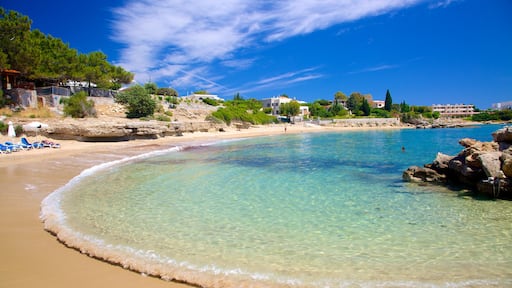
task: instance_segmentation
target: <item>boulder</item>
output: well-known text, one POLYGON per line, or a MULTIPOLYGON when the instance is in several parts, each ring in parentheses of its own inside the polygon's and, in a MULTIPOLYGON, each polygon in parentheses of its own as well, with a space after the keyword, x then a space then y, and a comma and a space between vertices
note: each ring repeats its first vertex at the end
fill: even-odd
POLYGON ((500 152, 489 152, 491 153, 486 153, 478 155, 478 159, 482 164, 482 168, 485 173, 487 177, 492 177, 494 178, 503 175, 503 173, 501 170, 501 163, 500 158, 502 153, 500 152))
POLYGON ((512 128, 508 126, 507 126, 492 133, 493 141, 498 143, 502 142, 510 144, 512 144, 512 128))
POLYGON ((512 128, 507 127, 499 130, 493 133, 494 142, 481 142, 467 137, 458 141, 464 148, 458 155, 454 157, 439 153, 431 164, 424 164, 425 168, 414 166, 409 167, 402 175, 403 180, 413 182, 444 183, 448 182, 463 185, 479 193, 493 198, 508 199, 512 199, 512 128))
POLYGON ((407 170, 403 172, 402 178, 406 181, 420 183, 420 182, 439 183, 445 183, 446 177, 435 170, 427 167, 411 166, 407 170))

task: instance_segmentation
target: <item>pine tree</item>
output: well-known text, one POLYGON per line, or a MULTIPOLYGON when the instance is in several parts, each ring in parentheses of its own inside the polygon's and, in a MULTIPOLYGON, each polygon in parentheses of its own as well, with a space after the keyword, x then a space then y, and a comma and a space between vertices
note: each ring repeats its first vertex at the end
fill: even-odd
POLYGON ((384 109, 387 111, 391 111, 392 107, 392 98, 390 94, 389 89, 388 89, 386 93, 385 104, 384 109))

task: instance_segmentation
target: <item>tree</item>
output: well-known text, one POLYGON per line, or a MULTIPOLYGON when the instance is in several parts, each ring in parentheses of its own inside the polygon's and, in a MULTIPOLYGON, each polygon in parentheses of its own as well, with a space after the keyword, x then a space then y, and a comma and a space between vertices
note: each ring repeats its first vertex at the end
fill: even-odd
POLYGON ((289 119, 294 116, 298 115, 300 112, 300 105, 297 101, 293 100, 287 103, 282 103, 280 106, 280 114, 283 115, 287 116, 289 119))
POLYGON ((393 102, 392 99, 391 94, 390 96, 389 88, 386 93, 385 101, 384 110, 389 111, 391 111, 393 102))
POLYGON ((129 84, 133 81, 134 77, 134 74, 125 70, 125 69, 119 66, 112 66, 110 71, 111 83, 110 89, 117 90, 121 88, 123 83, 124 84, 129 84))
POLYGON ((174 97, 178 97, 179 95, 177 91, 175 89, 171 88, 158 88, 156 92, 157 95, 161 95, 174 97))
POLYGON ((364 116, 369 116, 371 112, 371 108, 366 98, 363 98, 362 104, 361 107, 361 112, 362 112, 364 116))
POLYGON ((74 118, 82 118, 90 116, 96 116, 96 111, 94 107, 94 101, 87 99, 87 94, 82 91, 75 94, 66 99, 67 98, 63 98, 64 109, 63 110, 65 115, 70 116, 74 118))
POLYGON ((243 100, 243 98, 238 91, 234 96, 233 100, 235 101, 239 100, 243 100))
POLYGON ((152 82, 148 82, 144 84, 144 88, 147 90, 148 94, 156 94, 156 93, 158 89, 158 87, 156 83, 152 82))
POLYGON ((128 118, 138 118, 153 115, 156 107, 156 103, 154 99, 150 96, 146 89, 140 85, 136 85, 124 91, 119 93, 116 97, 116 102, 126 105, 127 110, 126 114, 128 118))
POLYGON ((347 101, 347 108, 352 111, 353 114, 359 114, 357 113, 361 110, 361 106, 363 102, 364 97, 361 93, 357 92, 352 92, 347 101))
POLYGON ((349 98, 343 93, 344 92, 338 91, 334 94, 334 98, 337 99, 339 99, 345 101, 349 98))
POLYGON ((406 103, 404 100, 400 105, 400 111, 401 113, 405 113, 410 112, 410 106, 407 104, 406 103))

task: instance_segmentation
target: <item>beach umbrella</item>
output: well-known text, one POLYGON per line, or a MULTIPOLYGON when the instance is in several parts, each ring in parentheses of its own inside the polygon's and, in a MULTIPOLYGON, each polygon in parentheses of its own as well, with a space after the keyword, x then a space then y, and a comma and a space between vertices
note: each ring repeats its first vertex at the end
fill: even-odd
POLYGON ((13 138, 16 137, 16 134, 12 121, 9 121, 8 124, 8 136, 13 138))
POLYGON ((22 128, 34 131, 36 129, 44 128, 48 128, 48 125, 37 121, 35 121, 22 126, 24 127, 22 128))

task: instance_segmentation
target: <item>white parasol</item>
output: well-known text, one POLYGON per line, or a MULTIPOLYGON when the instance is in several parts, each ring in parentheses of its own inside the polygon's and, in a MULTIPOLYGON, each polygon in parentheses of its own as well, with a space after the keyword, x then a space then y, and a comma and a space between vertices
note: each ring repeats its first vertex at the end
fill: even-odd
POLYGON ((16 134, 12 121, 9 121, 8 124, 8 136, 13 138, 16 137, 16 134))

